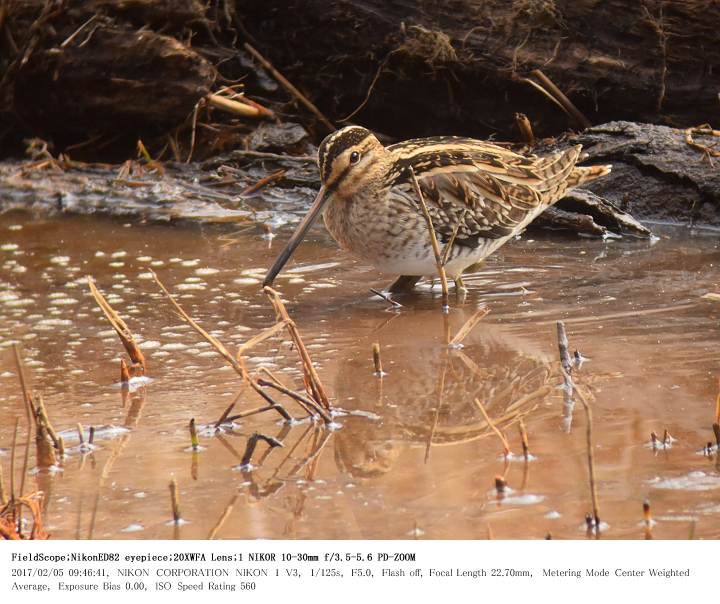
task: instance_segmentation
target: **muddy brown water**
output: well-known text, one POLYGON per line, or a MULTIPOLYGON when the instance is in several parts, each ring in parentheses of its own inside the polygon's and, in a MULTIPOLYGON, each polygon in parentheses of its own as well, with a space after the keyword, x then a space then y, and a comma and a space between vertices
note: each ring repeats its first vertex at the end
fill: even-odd
MULTIPOLYGON (((447 349, 438 287, 397 298, 404 306, 396 311, 368 291, 391 280, 339 251, 319 227, 277 282, 336 406, 351 413, 337 418, 339 428, 330 432, 303 422, 288 427, 269 414, 246 418, 219 437, 203 432, 199 454, 189 451, 188 420, 211 424, 239 391, 239 379, 207 344, 176 316, 148 274, 153 268, 193 317, 232 350, 275 320, 259 282, 288 232, 270 241, 255 227, 156 225, 92 217, 35 218, 13 213, 0 216, 0 458, 7 486, 14 417, 23 416, 19 451, 25 450, 24 412, 10 345, 20 342, 34 390, 42 393, 56 429, 66 431, 69 453, 58 472, 36 472, 33 452, 25 490, 46 492, 46 524, 54 538, 106 538, 113 539, 206 538, 214 529, 218 538, 486 538, 489 531, 497 538, 585 538, 584 515, 590 511, 584 413, 579 403, 570 414, 564 408, 554 322, 565 320, 571 346, 588 358, 575 378, 593 390, 595 458, 604 538, 643 538, 642 502, 650 500, 656 538, 720 538, 720 475, 715 457, 698 453, 711 440, 717 385, 720 304, 700 297, 720 288, 718 236, 656 226, 659 241, 599 241, 555 234, 531 234, 507 245, 466 281, 470 291, 463 303, 451 295, 450 330, 452 334, 483 304, 491 309, 458 351, 447 349), (91 275, 142 342, 152 381, 125 396, 117 384, 122 347, 90 296, 84 276, 91 275), (238 467, 248 436, 258 431, 281 439, 285 448, 258 447, 252 472, 238 467), (505 463, 499 439, 489 432, 474 399, 504 428, 515 458, 505 463), (168 484, 172 475, 178 480, 183 526, 172 527, 168 484), (93 451, 80 452, 74 432, 77 422, 98 429, 93 451), (515 416, 523 413, 533 459, 524 463, 515 416), (373 376, 372 342, 380 342, 385 378, 373 376), (661 436, 666 428, 675 440, 668 449, 649 447, 651 431, 661 436), (495 476, 504 474, 510 488, 502 499, 494 491, 495 476)), ((299 389, 302 384, 296 355, 284 334, 258 346, 246 355, 249 369, 265 366, 299 389)), ((256 407, 261 401, 246 392, 238 401, 238 410, 256 407)), ((301 411, 287 400, 287 409, 299 417, 301 411)))

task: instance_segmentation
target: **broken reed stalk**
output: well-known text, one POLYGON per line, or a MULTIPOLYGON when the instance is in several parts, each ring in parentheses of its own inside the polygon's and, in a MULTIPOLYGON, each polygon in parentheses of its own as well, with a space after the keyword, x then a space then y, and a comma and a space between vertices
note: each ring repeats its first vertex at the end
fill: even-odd
POLYGON ((319 403, 327 410, 331 412, 332 408, 328 397, 308 352, 303 342, 295 323, 290 317, 278 292, 267 285, 263 290, 270 300, 276 312, 280 319, 285 325, 297 349, 302 361, 304 373, 310 384, 313 392, 317 394, 319 403))
POLYGON ((716 399, 715 416, 715 420, 712 426, 713 432, 715 436, 718 453, 718 458, 720 461, 720 377, 718 380, 718 387, 719 391, 716 399))
POLYGON ((268 404, 241 412, 227 417, 225 421, 233 421, 239 419, 243 419, 247 417, 268 411, 272 410, 277 411, 278 404, 268 404))
POLYGON ((16 367, 21 388, 25 408, 27 427, 27 435, 20 486, 20 496, 24 491, 25 481, 28 467, 31 438, 33 424, 36 423, 36 410, 33 403, 32 394, 29 389, 25 371, 24 363, 17 344, 13 344, 13 348, 16 367))
POLYGON ((10 467, 10 498, 11 502, 16 499, 15 480, 17 438, 18 434, 20 418, 16 417, 12 441, 10 467))
POLYGON ((572 363, 569 351, 569 343, 564 323, 561 321, 557 321, 556 325, 559 354, 562 367, 569 376, 572 370, 572 363))
POLYGON ((170 493, 173 518, 173 522, 177 525, 179 524, 181 520, 179 500, 179 492, 177 482, 174 476, 170 480, 169 487, 170 493))
POLYGON ((2 467, 2 464, 0 464, 0 506, 5 507, 8 501, 6 493, 6 489, 4 479, 4 475, 2 467))
POLYGON ((239 361, 240 356, 247 350, 261 342, 272 337, 287 327, 285 321, 279 321, 273 326, 262 331, 261 333, 254 336, 245 342, 240 346, 236 357, 239 361))
POLYGON ((331 132, 336 131, 336 126, 326 118, 322 112, 304 95, 290 82, 261 54, 252 46, 248 43, 244 43, 245 50, 251 54, 272 76, 275 79, 289 92, 305 106, 310 112, 314 114, 323 125, 331 132))
POLYGON ((128 367, 126 362, 124 358, 121 358, 120 363, 120 384, 127 384, 130 380, 130 375, 128 367))
POLYGON ((35 411, 27 382, 24 363, 21 356, 19 348, 17 344, 13 344, 13 349, 16 367, 23 397, 28 425, 30 427, 32 420, 35 416, 35 411))
POLYGON ((652 516, 651 512, 650 503, 647 499, 643 501, 643 516, 645 527, 645 540, 652 540, 652 516))
POLYGON ((414 189, 419 201, 429 234, 431 244, 435 258, 437 270, 440 278, 442 291, 442 309, 443 313, 449 312, 449 299, 447 279, 440 249, 433 223, 418 181, 414 170, 411 165, 408 169, 411 176, 414 189))
POLYGON ((487 424, 491 429, 498 437, 503 445, 504 451, 504 455, 507 459, 511 453, 508 442, 506 438, 502 433, 495 425, 489 416, 483 405, 477 397, 475 400, 476 405, 480 410, 487 424))
POLYGON ((587 456, 589 472, 589 483, 591 495, 592 511, 596 534, 600 534, 600 522, 595 465, 592 433, 593 427, 593 419, 591 407, 585 396, 580 389, 575 389, 578 398, 585 409, 586 417, 586 438, 587 456))
POLYGON ((287 422, 293 421, 293 418, 281 404, 276 401, 268 394, 261 388, 257 385, 255 389, 258 394, 264 399, 268 402, 270 408, 274 410, 281 415, 282 418, 287 422))
POLYGON ((373 343, 372 347, 372 351, 374 370, 374 375, 377 377, 382 378, 385 374, 383 370, 380 351, 380 347, 379 343, 373 343))
POLYGON ((241 196, 246 196, 256 192, 274 182, 283 178, 288 170, 285 169, 280 169, 262 178, 252 185, 249 186, 240 193, 241 196))
POLYGON ((227 113, 238 115, 242 117, 257 118, 267 117, 271 118, 275 116, 271 110, 254 103, 245 102, 245 99, 242 101, 219 94, 215 93, 207 96, 206 99, 209 105, 227 113))
POLYGON ((519 130, 522 140, 529 145, 535 145, 535 138, 530 120, 524 113, 515 113, 515 120, 519 130))
POLYGON ((519 419, 519 430, 521 438, 522 447, 524 459, 527 460, 529 459, 529 449, 528 436, 526 428, 521 416, 519 419))
POLYGON ((233 496, 230 501, 225 508, 215 524, 207 536, 207 540, 211 540, 215 539, 217 535, 232 511, 239 497, 239 492, 236 492, 233 496))
POLYGON ((686 129, 685 134, 685 138, 686 144, 692 148, 702 152, 712 165, 712 157, 720 157, 720 151, 715 148, 716 144, 712 147, 695 142, 693 138, 693 134, 712 136, 716 137, 720 137, 720 131, 714 130, 708 126, 701 126, 699 127, 686 129))
POLYGON ((247 444, 246 449, 241 460, 241 466, 249 466, 254 452, 257 446, 258 440, 263 440, 272 448, 285 446, 278 439, 256 432, 249 437, 247 444))
POLYGON ((386 301, 387 302, 392 305, 393 308, 402 308, 403 305, 392 299, 386 294, 373 288, 370 288, 370 292, 386 301))
POLYGON ((43 397, 38 394, 37 401, 37 405, 35 405, 38 425, 41 424, 46 431, 52 441, 55 448, 59 450, 59 443, 60 439, 51 422, 50 422, 46 407, 45 406, 43 397))
POLYGON ((467 336, 469 335, 474 328, 490 311, 488 307, 483 307, 476 312, 473 316, 469 318, 452 339, 449 344, 450 347, 459 347, 467 336))
POLYGON ((578 125, 585 129, 591 127, 591 123, 556 85, 539 69, 535 69, 530 73, 537 78, 544 89, 557 100, 558 104, 564 109, 566 113, 574 119, 578 125))
POLYGON ((78 422, 76 426, 77 430, 79 439, 79 443, 81 446, 85 444, 84 437, 84 429, 82 424, 78 422))
POLYGON ((216 431, 222 423, 226 422, 231 412, 239 400, 241 396, 244 391, 244 387, 243 386, 230 404, 226 407, 224 411, 220 417, 213 426, 216 431))
MULTIPOLYGON (((151 271, 155 281, 169 300, 182 319, 187 323, 209 343, 230 365, 246 383, 288 421, 293 420, 283 406, 276 402, 262 389, 257 380, 252 379, 242 362, 242 353, 251 346, 277 333, 283 328, 287 328, 294 342, 302 360, 305 373, 313 385, 313 391, 319 393, 319 402, 329 411, 331 406, 305 347, 294 323, 288 314, 277 292, 268 287, 264 288, 281 320, 277 324, 254 337, 240 347, 237 357, 234 357, 220 341, 206 331, 180 306, 161 281, 155 272, 151 271)), ((323 416, 327 424, 331 420, 326 412, 323 416)))
POLYGON ((120 339, 133 364, 140 367, 142 374, 146 374, 146 362, 144 356, 127 325, 124 321, 108 302, 97 288, 94 281, 93 277, 88 276, 87 279, 90 290, 96 302, 103 312, 120 339))
POLYGON ((242 378, 250 383, 249 377, 246 370, 218 339, 211 335, 200 326, 177 302, 161 281, 155 272, 151 270, 150 271, 154 279, 183 321, 187 323, 209 343, 213 346, 213 347, 230 365, 242 378))
POLYGON ((199 443, 195 420, 194 418, 191 418, 189 425, 189 430, 191 438, 191 444, 193 451, 197 451, 199 448, 199 443))
POLYGON ((282 393, 298 402, 309 415, 315 414, 320 415, 326 424, 333 422, 332 417, 323 407, 313 400, 298 393, 288 388, 276 380, 270 381, 258 378, 257 382, 259 386, 272 388, 282 393))

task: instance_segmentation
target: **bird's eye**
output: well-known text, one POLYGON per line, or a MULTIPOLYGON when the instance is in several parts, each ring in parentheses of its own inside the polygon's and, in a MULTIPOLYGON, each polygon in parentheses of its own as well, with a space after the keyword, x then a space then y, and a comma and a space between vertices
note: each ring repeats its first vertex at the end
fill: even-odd
POLYGON ((360 153, 356 151, 355 151, 351 153, 350 158, 350 162, 351 164, 355 164, 359 162, 360 158, 360 153))

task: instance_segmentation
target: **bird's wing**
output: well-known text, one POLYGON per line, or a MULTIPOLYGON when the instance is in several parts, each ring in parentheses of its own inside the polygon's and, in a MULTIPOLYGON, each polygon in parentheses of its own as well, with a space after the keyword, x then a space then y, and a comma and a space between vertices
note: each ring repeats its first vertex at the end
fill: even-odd
POLYGON ((566 188, 567 180, 580 153, 580 146, 546 157, 522 156, 502 147, 468 139, 443 138, 434 145, 426 142, 416 148, 411 147, 414 141, 407 141, 404 148, 397 151, 398 156, 391 174, 393 190, 408 201, 412 200, 419 213, 421 208, 414 190, 410 169, 414 171, 436 231, 444 242, 453 236, 456 244, 476 247, 479 238, 496 239, 510 235, 531 215, 557 200, 566 188))

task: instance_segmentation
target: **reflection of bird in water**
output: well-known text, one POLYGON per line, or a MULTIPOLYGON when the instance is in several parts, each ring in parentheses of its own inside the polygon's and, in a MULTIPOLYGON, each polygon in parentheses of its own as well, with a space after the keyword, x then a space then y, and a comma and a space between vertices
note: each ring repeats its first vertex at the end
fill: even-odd
POLYGON ((391 324, 401 329, 404 337, 393 338, 391 333, 382 332, 383 342, 403 341, 402 345, 386 347, 386 358, 392 357, 393 363, 388 369, 388 376, 376 382, 375 400, 360 399, 357 394, 368 392, 368 380, 372 373, 368 352, 370 347, 359 350, 356 358, 345 363, 338 371, 335 388, 340 406, 347 408, 360 407, 380 416, 381 420, 375 422, 362 418, 345 418, 345 428, 336 434, 335 453, 338 466, 356 477, 375 477, 390 471, 405 444, 416 443, 430 447, 463 443, 490 435, 490 430, 476 402, 482 403, 495 424, 501 427, 510 425, 522 414, 530 412, 550 393, 551 359, 537 348, 495 325, 484 323, 465 340, 463 350, 451 350, 429 337, 422 344, 417 336, 410 339, 407 334, 425 334, 408 323, 419 319, 414 315, 397 317, 391 324))

